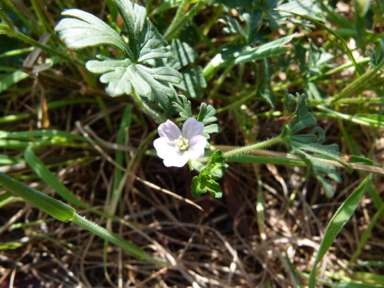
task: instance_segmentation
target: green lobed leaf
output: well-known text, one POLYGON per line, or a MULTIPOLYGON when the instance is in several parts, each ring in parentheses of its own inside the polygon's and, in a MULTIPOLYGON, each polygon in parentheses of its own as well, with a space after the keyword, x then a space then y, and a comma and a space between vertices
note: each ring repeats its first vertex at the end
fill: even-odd
POLYGON ((224 159, 222 156, 222 152, 218 150, 214 152, 211 156, 208 161, 207 166, 202 169, 199 176, 195 176, 192 181, 192 193, 194 197, 199 197, 208 191, 216 198, 222 198, 222 193, 220 185, 215 181, 223 177, 224 171, 227 169, 228 165, 224 163, 224 159))
POLYGON ((183 95, 177 95, 174 101, 172 101, 172 105, 177 111, 181 117, 186 119, 191 118, 193 117, 191 107, 191 102, 183 95))
POLYGON ((202 135, 208 139, 210 138, 210 135, 208 134, 215 133, 219 133, 221 131, 220 127, 216 124, 210 124, 212 125, 205 126, 203 131, 202 135))
POLYGON ((186 71, 182 73, 182 79, 180 83, 174 84, 173 85, 185 91, 193 98, 201 98, 203 94, 198 88, 204 88, 208 85, 207 84, 206 80, 202 73, 202 69, 203 70, 201 66, 198 66, 194 67, 189 67, 186 71))
POLYGON ((79 49, 92 46, 105 45, 111 45, 117 47, 129 57, 131 57, 133 53, 129 49, 121 36, 103 21, 91 14, 77 9, 70 9, 63 11, 61 15, 69 17, 61 20, 55 28, 56 31, 61 40, 65 41, 67 46, 72 49, 79 49))
POLYGON ((132 87, 139 96, 148 98, 152 102, 159 101, 161 105, 165 108, 169 107, 170 103, 169 97, 174 96, 174 90, 169 86, 167 82, 176 83, 180 82, 180 73, 173 69, 168 67, 150 68, 140 64, 135 64, 130 59, 118 60, 103 57, 104 61, 91 60, 86 63, 86 68, 93 73, 103 74, 100 78, 100 82, 107 84, 106 92, 111 96, 118 96, 124 94, 132 94, 132 87))
POLYGON ((280 54, 286 53, 289 49, 286 44, 291 41, 294 35, 283 37, 274 41, 268 43, 242 52, 237 56, 231 59, 226 60, 219 64, 220 67, 226 67, 232 65, 253 61, 268 57, 274 56, 280 54))
POLYGON ((172 52, 165 47, 166 42, 146 15, 146 9, 138 4, 134 4, 129 0, 115 0, 116 5, 124 21, 128 36, 128 43, 110 27, 98 18, 86 12, 75 9, 67 10, 62 14, 73 18, 66 18, 60 21, 55 30, 59 33, 59 37, 64 40, 68 47, 75 49, 105 44, 115 46, 124 52, 126 59, 112 59, 98 54, 98 60, 91 60, 86 63, 86 68, 94 73, 101 74, 100 81, 108 85, 105 91, 111 96, 118 96, 124 94, 132 94, 132 88, 141 97, 152 102, 158 101, 163 109, 167 110, 171 104, 169 98, 175 95, 173 88, 167 83, 178 84, 182 78, 181 74, 171 67, 160 67, 156 68, 148 67, 148 62, 158 58, 166 59, 172 57, 172 52))
POLYGON ((194 63, 194 62, 197 57, 198 56, 196 51, 186 43, 182 42, 178 39, 173 39, 170 48, 173 55, 173 57, 168 60, 166 64, 166 66, 170 67, 177 70, 190 64, 194 63))
POLYGON ((194 176, 192 180, 192 184, 191 189, 193 197, 197 198, 201 197, 201 195, 206 193, 208 189, 203 186, 202 185, 198 176, 194 176))
POLYGON ((207 105, 207 104, 203 102, 200 106, 200 111, 197 118, 197 121, 201 122, 205 125, 215 121, 217 121, 217 119, 214 115, 216 114, 216 109, 211 105, 207 105))
MULTIPOLYGON (((319 135, 310 134, 294 135, 304 129, 316 124, 316 120, 310 112, 309 112, 306 100, 306 96, 304 95, 298 95, 298 103, 294 115, 295 116, 288 125, 285 126, 281 135, 283 141, 286 145, 289 152, 298 156, 307 164, 310 174, 316 177, 321 182, 325 189, 325 193, 327 197, 333 197, 333 188, 332 186, 323 175, 325 175, 339 183, 342 181, 334 166, 330 164, 319 161, 314 157, 304 151, 316 153, 321 157, 339 162, 348 169, 350 165, 341 159, 339 149, 337 144, 325 145, 321 144, 325 141, 325 133, 321 127, 316 127, 314 132, 319 135)), ((285 107, 292 107, 293 103, 293 96, 285 95, 284 102, 285 107)))
POLYGON ((291 41, 294 35, 290 35, 270 42, 253 48, 247 45, 243 46, 243 50, 235 49, 229 53, 226 53, 225 50, 221 53, 217 54, 204 68, 203 72, 206 77, 211 77, 219 68, 258 60, 268 57, 270 57, 285 53, 290 50, 286 44, 291 41))

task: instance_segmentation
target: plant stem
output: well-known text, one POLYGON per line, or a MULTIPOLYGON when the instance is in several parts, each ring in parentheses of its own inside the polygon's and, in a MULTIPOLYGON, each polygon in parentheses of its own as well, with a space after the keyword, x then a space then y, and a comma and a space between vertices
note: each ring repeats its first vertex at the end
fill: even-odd
POLYGON ((132 95, 134 99, 135 99, 137 103, 142 109, 145 112, 156 120, 159 125, 167 120, 164 116, 153 110, 146 104, 143 102, 140 96, 139 97, 133 88, 132 91, 132 95))
POLYGON ((183 27, 192 17, 196 15, 201 8, 209 1, 207 0, 200 0, 197 4, 190 9, 186 14, 182 16, 178 22, 170 27, 166 32, 164 36, 165 40, 169 41, 174 38, 174 37, 183 27))
POLYGON ((358 78, 346 87, 338 94, 333 96, 334 97, 329 98, 328 103, 330 104, 334 104, 339 100, 347 97, 354 92, 359 89, 369 81, 384 65, 384 61, 382 61, 379 65, 375 67, 358 78))
POLYGON ((229 151, 223 154, 224 159, 225 158, 228 158, 239 154, 243 154, 253 150, 265 148, 264 147, 270 146, 276 143, 281 142, 282 142, 282 139, 279 135, 278 137, 272 138, 263 142, 261 142, 248 146, 247 146, 229 151))
MULTIPOLYGON (((250 151, 264 148, 268 146, 270 146, 279 142, 283 142, 281 136, 277 136, 279 137, 272 138, 268 140, 262 142, 256 143, 252 145, 243 147, 226 152, 222 155, 224 157, 222 158, 227 158, 232 157, 236 155, 243 154, 250 152, 250 151)), ((205 158, 198 159, 197 161, 202 162, 207 162, 209 158, 205 156, 205 158)))

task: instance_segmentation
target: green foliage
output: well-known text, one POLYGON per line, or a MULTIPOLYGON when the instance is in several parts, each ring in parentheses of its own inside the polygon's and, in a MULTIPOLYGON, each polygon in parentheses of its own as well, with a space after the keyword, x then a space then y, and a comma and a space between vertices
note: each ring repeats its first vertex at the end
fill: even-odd
MULTIPOLYGON (((323 145, 325 138, 325 134, 322 128, 316 127, 314 131, 319 134, 317 136, 313 134, 295 135, 304 129, 312 126, 316 124, 316 121, 312 114, 309 112, 306 100, 306 95, 298 95, 298 103, 295 111, 293 120, 285 126, 281 136, 289 152, 298 156, 307 164, 310 174, 314 176, 323 184, 327 198, 333 196, 333 187, 323 175, 327 176, 333 180, 340 183, 342 181, 334 166, 330 164, 322 162, 306 152, 312 152, 317 154, 320 156, 339 162, 348 167, 348 164, 343 161, 339 158, 340 154, 337 144, 323 145)), ((286 95, 284 101, 285 109, 288 111, 293 106, 293 95, 286 95)))
POLYGON ((384 59, 384 40, 380 38, 377 46, 375 50, 372 46, 369 46, 368 49, 370 50, 366 51, 366 55, 367 55, 370 57, 371 61, 369 64, 374 67, 377 67, 384 59))
POLYGON ((68 17, 60 21, 55 29, 69 48, 77 49, 100 45, 111 45, 121 50, 127 58, 123 59, 113 59, 100 55, 96 55, 99 60, 91 60, 86 63, 87 69, 93 73, 102 74, 100 81, 108 85, 106 91, 111 96, 118 96, 125 93, 129 95, 133 93, 132 88, 141 97, 152 102, 158 101, 162 108, 167 110, 170 106, 169 98, 174 96, 174 91, 168 83, 176 84, 180 82, 182 76, 175 69, 168 67, 161 67, 155 68, 146 66, 149 61, 161 58, 169 58, 173 54, 164 46, 166 42, 146 15, 145 8, 126 0, 116 0, 115 2, 127 28, 128 36, 127 42, 109 26, 96 17, 86 12, 75 9, 67 10, 61 14, 68 17))
MULTIPOLYGON (((202 73, 203 68, 200 66, 193 66, 195 67, 190 67, 181 73, 182 77, 181 82, 173 85, 185 91, 193 98, 202 98, 202 93, 198 88, 205 88, 207 84, 206 80, 202 73)), ((174 69, 178 70, 189 65, 194 63, 194 62, 197 57, 197 53, 188 44, 177 39, 173 39, 170 47, 173 55, 173 57, 168 60, 165 65, 174 69)))
POLYGON ((212 105, 207 105, 207 104, 203 102, 200 107, 200 111, 196 120, 201 122, 205 125, 203 133, 203 136, 207 138, 208 139, 210 138, 209 134, 212 133, 216 133, 220 132, 220 127, 216 124, 212 124, 207 126, 207 124, 217 121, 217 117, 213 115, 217 114, 216 113, 216 109, 214 109, 212 105))
POLYGON ((212 194, 211 195, 217 198, 222 198, 222 193, 220 185, 215 181, 223 177, 224 172, 228 166, 224 161, 221 151, 216 151, 209 159, 207 164, 200 172, 199 176, 195 176, 192 181, 192 195, 195 197, 199 197, 208 191, 212 194))
POLYGON ((225 19, 220 19, 220 22, 228 26, 222 29, 224 33, 233 33, 238 34, 241 38, 243 43, 250 45, 262 42, 265 42, 264 36, 265 36, 271 32, 270 29, 260 29, 261 24, 263 24, 262 16, 262 12, 260 10, 249 12, 243 12, 240 14, 240 18, 245 24, 244 29, 239 22, 235 18, 228 16, 225 17, 225 19))
POLYGON ((191 107, 191 102, 183 95, 177 95, 175 98, 175 99, 172 104, 172 105, 180 115, 181 118, 187 119, 193 117, 191 107))
POLYGON ((368 175, 343 203, 334 215, 328 225, 318 251, 315 262, 312 268, 310 276, 309 287, 315 287, 316 275, 316 267, 322 258, 331 246, 333 242, 336 238, 342 228, 352 216, 358 205, 367 188, 371 181, 371 175, 368 175))

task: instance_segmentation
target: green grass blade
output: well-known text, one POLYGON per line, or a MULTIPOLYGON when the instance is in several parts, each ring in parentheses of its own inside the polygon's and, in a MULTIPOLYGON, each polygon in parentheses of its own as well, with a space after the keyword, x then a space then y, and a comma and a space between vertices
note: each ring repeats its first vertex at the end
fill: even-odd
POLYGON ((361 183, 344 202, 339 209, 338 209, 328 225, 321 243, 319 249, 316 259, 311 271, 309 279, 309 287, 314 288, 316 283, 316 269, 317 265, 323 257, 330 247, 344 225, 345 225, 352 215, 357 207, 368 185, 371 181, 371 174, 369 174, 361 183))
POLYGON ((127 241, 113 234, 107 230, 89 221, 82 217, 77 214, 76 213, 72 221, 76 224, 82 227, 103 238, 108 241, 113 243, 124 250, 131 255, 139 259, 143 259, 155 263, 165 265, 166 263, 157 260, 153 258, 146 254, 144 250, 134 244, 127 241))
POLYGON ((24 184, 15 180, 8 176, 0 172, 0 184, 7 190, 21 197, 31 204, 60 221, 67 222, 73 218, 76 210, 60 201, 46 195, 36 190, 35 190, 24 184))
POLYGON ((8 88, 22 80, 27 78, 30 77, 29 74, 26 73, 19 70, 18 70, 13 73, 7 76, 0 81, 0 93, 1 93, 8 89, 8 88))
POLYGON ((25 159, 28 164, 42 180, 46 182, 50 187, 64 199, 70 203, 82 208, 86 209, 90 211, 95 211, 95 210, 81 201, 77 198, 60 182, 44 164, 40 159, 36 156, 31 147, 29 147, 25 150, 24 155, 25 159))
POLYGON ((370 236, 372 230, 376 223, 376 222, 381 214, 384 212, 384 203, 383 203, 380 208, 375 214, 370 223, 368 227, 363 233, 361 237, 361 239, 358 246, 355 251, 350 261, 350 263, 354 262, 358 256, 370 236))

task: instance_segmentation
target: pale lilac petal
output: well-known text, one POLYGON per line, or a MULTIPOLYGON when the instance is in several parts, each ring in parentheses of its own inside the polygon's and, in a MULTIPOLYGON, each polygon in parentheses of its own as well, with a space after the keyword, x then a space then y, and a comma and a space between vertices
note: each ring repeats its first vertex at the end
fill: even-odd
POLYGON ((190 159, 191 159, 195 160, 204 157, 205 147, 207 143, 207 139, 204 136, 200 135, 198 135, 193 137, 190 140, 190 147, 188 151, 187 151, 189 155, 190 159))
POLYGON ((188 162, 189 158, 189 153, 185 152, 179 152, 177 156, 175 157, 166 157, 163 162, 166 167, 182 167, 188 162))
POLYGON ((163 137, 156 139, 154 142, 154 146, 156 150, 158 157, 164 159, 167 157, 178 157, 176 148, 174 142, 169 140, 165 137, 163 137))
POLYGON ((203 123, 198 121, 194 118, 190 118, 186 120, 182 128, 182 133, 183 137, 189 140, 191 140, 194 136, 202 134, 204 129, 204 125, 203 123))
POLYGON ((172 121, 168 120, 165 123, 161 124, 158 128, 158 132, 160 136, 161 137, 165 137, 172 141, 178 139, 182 134, 180 130, 172 121))

